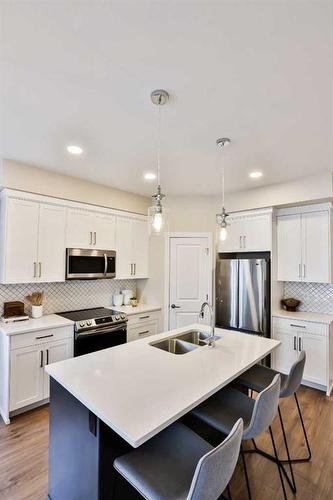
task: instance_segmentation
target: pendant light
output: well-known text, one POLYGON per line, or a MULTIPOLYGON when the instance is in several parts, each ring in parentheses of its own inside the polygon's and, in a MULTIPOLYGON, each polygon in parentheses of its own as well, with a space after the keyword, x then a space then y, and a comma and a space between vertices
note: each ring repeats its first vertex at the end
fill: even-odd
MULTIPOLYGON (((221 213, 216 215, 216 220, 219 230, 219 240, 222 242, 226 240, 228 235, 227 230, 228 225, 226 219, 228 216, 225 209, 225 186, 224 165, 222 168, 222 209, 221 213)), ((220 138, 216 140, 217 147, 224 148, 231 144, 231 140, 228 138, 220 138)))
POLYGON ((164 90, 161 89, 151 92, 151 100, 153 104, 158 106, 158 128, 157 133, 158 137, 157 150, 157 192, 152 196, 153 204, 148 210, 148 215, 149 233, 156 236, 161 235, 167 230, 167 211, 162 205, 162 200, 165 196, 162 192, 161 188, 160 173, 160 150, 161 136, 160 132, 161 118, 161 106, 165 104, 169 99, 169 94, 164 90))

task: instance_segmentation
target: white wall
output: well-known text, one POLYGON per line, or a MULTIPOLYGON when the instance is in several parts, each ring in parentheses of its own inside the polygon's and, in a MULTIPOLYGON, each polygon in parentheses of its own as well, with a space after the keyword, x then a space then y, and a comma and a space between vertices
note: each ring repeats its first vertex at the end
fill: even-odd
POLYGON ((150 198, 94 183, 78 178, 62 175, 34 166, 9 160, 3 160, 1 165, 0 176, 1 187, 5 187, 50 196, 122 210, 146 215, 150 202, 150 198))

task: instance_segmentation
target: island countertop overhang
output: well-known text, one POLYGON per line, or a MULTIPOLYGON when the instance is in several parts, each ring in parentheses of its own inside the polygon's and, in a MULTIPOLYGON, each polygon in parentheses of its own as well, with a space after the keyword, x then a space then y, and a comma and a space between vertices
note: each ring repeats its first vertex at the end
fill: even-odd
POLYGON ((221 336, 214 348, 200 347, 184 355, 175 355, 153 347, 150 343, 192 330, 207 331, 207 326, 196 324, 147 338, 46 366, 46 371, 52 377, 107 425, 134 447, 139 446, 233 380, 243 372, 275 349, 280 343, 275 340, 228 330, 216 329, 216 334, 221 336))

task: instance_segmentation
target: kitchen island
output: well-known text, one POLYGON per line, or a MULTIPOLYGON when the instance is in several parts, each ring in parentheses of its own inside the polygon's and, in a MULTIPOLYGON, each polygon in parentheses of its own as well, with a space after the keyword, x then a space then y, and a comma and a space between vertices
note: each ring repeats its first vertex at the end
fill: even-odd
POLYGON ((49 471, 49 496, 51 500, 67 499, 72 500, 121 498, 114 487, 112 464, 115 458, 133 447, 137 447, 183 416, 214 393, 234 380, 243 372, 272 352, 279 345, 278 341, 235 331, 215 329, 219 338, 214 349, 206 345, 196 346, 185 354, 174 354, 151 345, 163 339, 174 337, 192 330, 207 331, 205 325, 193 325, 126 344, 46 366, 46 370, 51 377, 49 471))

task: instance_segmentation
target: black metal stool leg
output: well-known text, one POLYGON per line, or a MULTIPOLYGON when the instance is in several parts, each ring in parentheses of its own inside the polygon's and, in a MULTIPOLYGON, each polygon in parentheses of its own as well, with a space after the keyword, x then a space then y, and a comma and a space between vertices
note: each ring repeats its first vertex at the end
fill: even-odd
POLYGON ((284 498, 286 500, 287 500, 287 497, 284 483, 283 478, 282 472, 283 468, 279 461, 278 457, 275 443, 271 427, 270 425, 269 429, 271 440, 274 452, 276 462, 279 474, 283 492, 284 498))
POLYGON ((251 492, 250 488, 249 479, 248 475, 247 468, 244 451, 243 447, 243 443, 241 446, 241 455, 243 463, 244 471, 246 482, 247 489, 248 495, 248 499, 251 500, 252 500, 251 492))
POLYGON ((281 463, 288 463, 290 471, 292 486, 290 483, 289 478, 288 481, 292 489, 293 493, 296 493, 297 489, 296 487, 296 483, 293 471, 292 462, 290 456, 290 454, 286 435, 284 425, 280 408, 280 406, 278 406, 278 412, 282 431, 283 435, 284 443, 288 459, 286 460, 280 460, 281 463))
POLYGON ((227 485, 227 491, 229 500, 232 500, 231 490, 230 483, 227 485))

